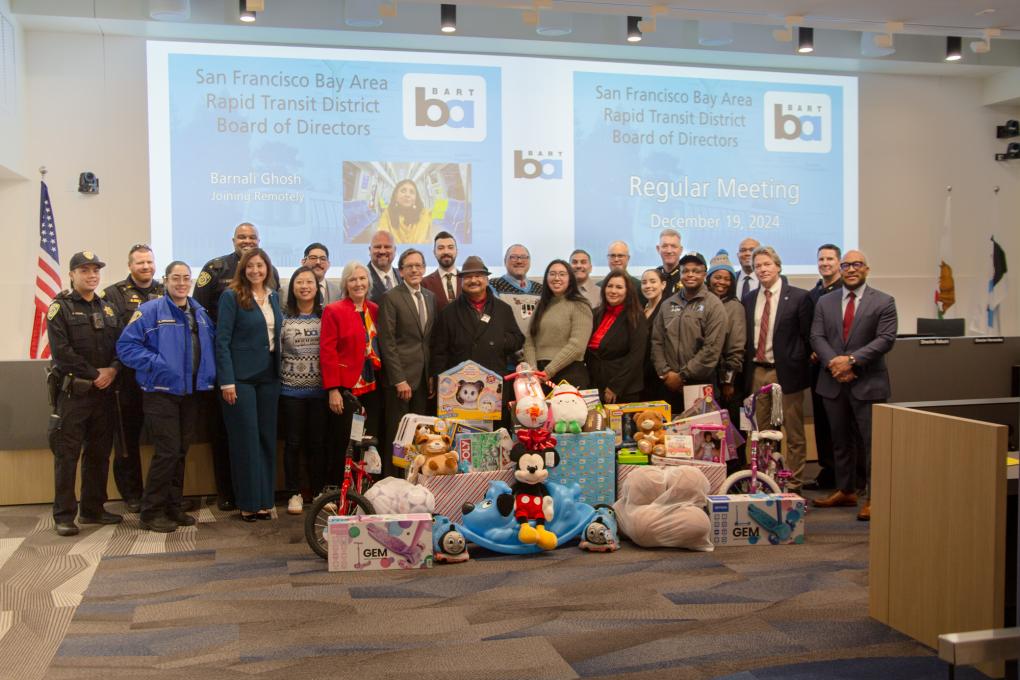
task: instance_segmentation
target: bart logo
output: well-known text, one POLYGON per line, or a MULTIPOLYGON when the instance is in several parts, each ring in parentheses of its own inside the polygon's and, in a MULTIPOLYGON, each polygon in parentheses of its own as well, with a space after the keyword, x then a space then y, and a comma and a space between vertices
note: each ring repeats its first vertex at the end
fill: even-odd
POLYGON ((526 156, 524 151, 517 148, 514 152, 514 179, 563 179, 563 167, 562 152, 528 151, 526 156))
POLYGON ((403 129, 405 138, 415 140, 456 141, 482 142, 486 137, 486 82, 481 76, 408 73, 403 78, 403 129))
POLYGON ((763 102, 764 118, 764 143, 766 151, 813 153, 828 153, 831 149, 832 127, 831 98, 826 94, 770 91, 765 93, 763 102))

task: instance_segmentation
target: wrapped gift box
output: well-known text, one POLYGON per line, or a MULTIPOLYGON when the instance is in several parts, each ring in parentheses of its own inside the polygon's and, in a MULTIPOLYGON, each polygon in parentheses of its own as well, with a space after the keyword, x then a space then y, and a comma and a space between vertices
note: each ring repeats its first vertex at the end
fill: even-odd
POLYGON ((460 474, 430 477, 422 477, 420 483, 431 491, 435 498, 435 514, 447 516, 452 523, 460 523, 462 519, 462 507, 465 502, 477 503, 483 499, 490 481, 501 480, 511 485, 515 482, 512 468, 494 471, 461 473, 460 474))
POLYGON ((549 480, 562 484, 577 483, 581 489, 579 500, 592 505, 600 503, 612 504, 616 497, 616 460, 613 431, 603 431, 575 434, 558 434, 556 448, 560 458, 559 464, 550 469, 549 480))
MULTIPOLYGON (((669 459, 657 456, 651 456, 651 465, 691 465, 696 467, 704 473, 710 484, 710 493, 717 493, 722 490, 722 486, 727 476, 726 464, 694 459, 669 459)), ((619 464, 616 471, 617 477, 616 489, 618 495, 622 493, 623 485, 629 473, 638 466, 627 464, 619 464)))
POLYGON ((443 417, 453 417, 463 419, 488 420, 499 420, 502 412, 503 386, 503 376, 470 360, 461 363, 437 375, 437 396, 438 416, 443 417))
POLYGON ((796 494, 760 494, 711 495, 707 498, 712 530, 712 539, 715 546, 803 544, 805 538, 805 500, 796 494))
POLYGON ((511 437, 505 428, 500 428, 494 432, 458 434, 454 441, 454 449, 457 453, 460 461, 466 463, 468 471, 472 472, 483 471, 493 471, 508 467, 509 461, 509 452, 513 444, 511 437))
POLYGON ((327 531, 328 553, 328 568, 330 572, 349 571, 413 569, 431 568, 433 564, 432 516, 426 513, 406 514, 351 516, 333 516, 329 518, 327 531))
POLYGON ((609 427, 615 434, 615 445, 619 446, 625 443, 634 444, 633 436, 637 429, 633 423, 634 415, 645 410, 652 410, 657 412, 661 415, 664 424, 669 422, 671 418, 671 407, 666 401, 650 401, 621 404, 606 405, 609 417, 609 427))

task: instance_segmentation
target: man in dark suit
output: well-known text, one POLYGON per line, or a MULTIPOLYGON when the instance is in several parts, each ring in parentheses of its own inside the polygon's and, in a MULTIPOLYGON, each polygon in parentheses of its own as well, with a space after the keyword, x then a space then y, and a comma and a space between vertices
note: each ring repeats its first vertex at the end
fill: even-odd
POLYGON ((844 254, 840 266, 844 288, 822 296, 815 310, 811 332, 811 344, 823 369, 815 390, 822 397, 832 430, 837 490, 827 498, 813 501, 816 507, 857 506, 857 490, 864 490, 865 498, 857 517, 861 521, 870 521, 869 493, 871 452, 871 404, 884 402, 890 396, 890 384, 884 356, 894 345, 898 324, 895 302, 892 296, 865 285, 869 270, 865 254, 852 250, 844 254))
POLYGON ((425 265, 423 253, 415 249, 408 249, 401 254, 398 264, 403 281, 383 296, 379 311, 380 326, 379 337, 383 368, 387 379, 384 393, 385 403, 385 451, 389 452, 401 418, 408 413, 426 414, 427 399, 433 390, 430 368, 430 344, 432 331, 436 318, 435 299, 432 293, 421 286, 425 265))
POLYGON ((461 289, 455 262, 458 253, 456 240, 453 235, 445 231, 441 231, 434 238, 434 253, 438 266, 437 270, 431 274, 423 278, 421 285, 432 292, 435 297, 437 314, 456 299, 461 289))
MULTIPOLYGON (((785 460, 787 469, 792 473, 788 490, 798 493, 802 485, 806 446, 803 416, 805 390, 809 387, 810 333, 813 307, 808 292, 791 286, 781 278, 782 263, 778 254, 770 245, 755 249, 752 262, 755 274, 760 283, 759 288, 743 296, 747 334, 744 365, 750 369, 745 371, 746 388, 750 394, 769 383, 779 383, 783 393, 783 422, 786 433, 785 460)), ((757 413, 758 427, 763 430, 769 426, 766 409, 759 408, 757 413)))
POLYGON ((369 247, 370 261, 368 268, 371 280, 371 289, 369 295, 370 301, 380 304, 383 296, 401 282, 401 275, 392 266, 396 250, 394 238, 391 232, 384 231, 374 233, 369 247))

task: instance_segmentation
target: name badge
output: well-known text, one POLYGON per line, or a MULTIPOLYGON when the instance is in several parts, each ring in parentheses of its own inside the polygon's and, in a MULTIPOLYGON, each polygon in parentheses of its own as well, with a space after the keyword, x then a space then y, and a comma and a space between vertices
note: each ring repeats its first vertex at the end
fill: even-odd
POLYGON ((489 323, 491 319, 491 317, 487 314, 482 314, 481 318, 480 316, 480 321, 483 323, 489 323))

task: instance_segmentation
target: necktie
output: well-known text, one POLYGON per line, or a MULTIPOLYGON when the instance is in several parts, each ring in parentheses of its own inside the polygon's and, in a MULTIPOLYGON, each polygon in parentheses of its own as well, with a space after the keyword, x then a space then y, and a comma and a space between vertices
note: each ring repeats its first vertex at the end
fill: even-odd
POLYGON ((324 279, 320 284, 320 299, 322 306, 329 302, 327 298, 327 285, 324 279))
POLYGON ((454 289, 452 283, 452 279, 453 275, 452 273, 445 274, 446 284, 446 293, 449 301, 453 301, 455 297, 454 289))
POLYGON ((771 303, 770 299, 772 294, 770 290, 764 290, 765 300, 761 317, 757 348, 754 361, 762 363, 766 363, 766 345, 768 334, 771 309, 771 303))
POLYGON ((390 278, 390 276, 388 273, 384 275, 383 283, 384 281, 384 286, 386 290, 390 290, 392 286, 390 278))
POLYGON ((741 299, 748 294, 750 290, 750 282, 749 277, 745 274, 742 286, 741 299))
POLYGON ((414 293, 416 300, 419 320, 422 330, 424 331, 427 319, 426 310, 421 292, 419 291, 414 293))
POLYGON ((855 313, 855 292, 851 291, 848 295, 848 300, 846 308, 844 312, 843 321, 843 340, 845 344, 848 339, 855 313))

